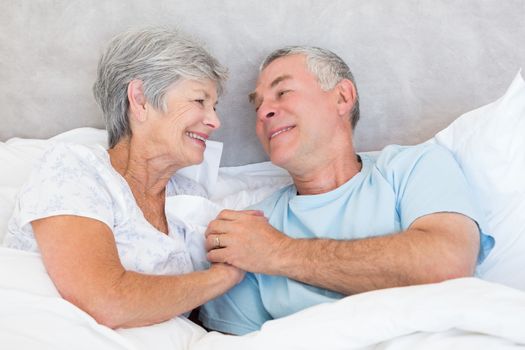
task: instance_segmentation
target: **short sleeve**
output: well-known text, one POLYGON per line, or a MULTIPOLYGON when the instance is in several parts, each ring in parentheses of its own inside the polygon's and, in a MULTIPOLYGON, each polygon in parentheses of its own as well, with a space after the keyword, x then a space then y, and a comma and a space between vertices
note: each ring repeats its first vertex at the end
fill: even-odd
POLYGON ((200 312, 200 318, 206 328, 230 334, 241 335, 259 330, 264 322, 272 318, 266 310, 261 299, 257 279, 252 273, 247 273, 244 280, 225 294, 203 305, 200 312))
POLYGON ((72 215, 92 218, 103 222, 112 229, 114 223, 112 200, 106 185, 101 177, 96 165, 101 161, 89 150, 66 144, 57 144, 44 153, 43 157, 19 194, 18 209, 19 226, 22 227, 37 219, 59 215, 72 215))
POLYGON ((418 218, 428 214, 443 212, 459 213, 469 217, 476 222, 480 230, 480 250, 478 258, 478 263, 482 262, 494 245, 494 239, 484 232, 486 225, 481 209, 476 205, 475 195, 471 190, 459 165, 448 151, 440 146, 429 144, 424 144, 419 146, 403 150, 391 158, 390 172, 387 176, 391 180, 397 194, 397 201, 396 206, 399 213, 402 229, 406 229, 418 218))

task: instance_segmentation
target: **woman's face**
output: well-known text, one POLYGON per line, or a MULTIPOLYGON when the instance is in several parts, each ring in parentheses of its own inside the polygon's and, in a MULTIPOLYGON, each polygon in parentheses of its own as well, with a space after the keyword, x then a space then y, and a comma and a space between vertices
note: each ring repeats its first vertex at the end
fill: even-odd
POLYGON ((217 102, 217 90, 215 82, 208 80, 183 80, 174 84, 165 95, 165 111, 151 108, 148 117, 148 128, 147 143, 152 143, 157 157, 165 157, 167 162, 179 168, 203 162, 203 154, 206 147, 206 141, 212 132, 221 126, 215 110, 217 102))

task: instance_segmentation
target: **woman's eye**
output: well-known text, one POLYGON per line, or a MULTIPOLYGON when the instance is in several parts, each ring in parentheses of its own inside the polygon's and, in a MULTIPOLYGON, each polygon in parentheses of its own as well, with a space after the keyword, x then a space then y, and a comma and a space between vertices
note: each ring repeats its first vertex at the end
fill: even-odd
POLYGON ((194 101, 200 104, 200 105, 204 105, 204 99, 197 99, 194 101))

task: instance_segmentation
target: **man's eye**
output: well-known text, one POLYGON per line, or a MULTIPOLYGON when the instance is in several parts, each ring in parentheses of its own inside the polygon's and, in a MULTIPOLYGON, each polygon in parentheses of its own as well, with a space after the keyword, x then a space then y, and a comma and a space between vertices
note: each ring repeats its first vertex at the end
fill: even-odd
POLYGON ((200 104, 200 105, 204 105, 204 99, 197 99, 194 101, 200 104))
POLYGON ((289 92, 291 91, 289 90, 283 90, 278 92, 278 96, 280 97, 284 95, 289 92))

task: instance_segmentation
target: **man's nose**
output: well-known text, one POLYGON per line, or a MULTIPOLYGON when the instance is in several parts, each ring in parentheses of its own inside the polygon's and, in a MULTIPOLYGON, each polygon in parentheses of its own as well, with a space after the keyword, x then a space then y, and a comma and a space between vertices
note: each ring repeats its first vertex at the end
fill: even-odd
POLYGON ((263 120, 266 119, 274 117, 277 113, 277 109, 272 102, 264 102, 259 108, 257 112, 258 117, 263 120))

